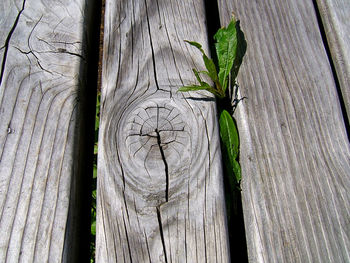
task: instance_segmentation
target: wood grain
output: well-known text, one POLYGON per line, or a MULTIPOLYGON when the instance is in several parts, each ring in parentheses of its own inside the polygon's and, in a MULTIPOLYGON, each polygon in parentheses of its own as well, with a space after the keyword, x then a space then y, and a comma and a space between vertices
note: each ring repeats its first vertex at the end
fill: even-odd
POLYGON ((329 46, 336 72, 344 102, 347 113, 348 120, 350 120, 350 44, 350 2, 345 0, 316 0, 325 31, 326 36, 329 46))
POLYGON ((6 0, 0 2, 0 44, 1 48, 0 111, 0 262, 64 262, 74 259, 75 244, 71 242, 73 238, 71 234, 66 234, 67 227, 75 227, 79 209, 75 195, 78 190, 77 184, 81 171, 81 158, 85 154, 78 151, 83 141, 78 130, 84 126, 80 113, 82 104, 79 100, 84 100, 85 88, 84 73, 86 69, 84 54, 86 47, 82 42, 85 37, 85 1, 45 1, 31 0, 15 1, 6 0))
POLYGON ((336 88, 318 25, 313 2, 304 0, 282 1, 253 1, 219 0, 220 18, 223 25, 227 24, 233 11, 239 19, 248 43, 248 50, 239 75, 241 95, 249 98, 239 105, 236 116, 241 143, 240 160, 242 167, 242 193, 249 262, 349 262, 350 232, 349 218, 350 188, 350 149, 336 88))
POLYGON ((183 85, 196 82, 191 67, 204 68, 199 51, 185 43, 184 39, 194 40, 202 43, 207 51, 207 39, 203 1, 125 1, 115 1, 107 0, 105 19, 100 138, 99 144, 97 214, 97 235, 96 248, 97 262, 229 262, 229 256, 222 181, 222 171, 215 102, 211 94, 196 92, 183 94, 175 92, 183 85))

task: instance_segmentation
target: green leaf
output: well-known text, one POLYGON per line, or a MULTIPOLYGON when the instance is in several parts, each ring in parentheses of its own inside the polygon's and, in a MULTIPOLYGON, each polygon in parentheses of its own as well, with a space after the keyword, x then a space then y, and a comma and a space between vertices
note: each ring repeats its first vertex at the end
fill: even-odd
POLYGON ((100 111, 100 107, 101 93, 100 91, 97 92, 96 105, 96 114, 98 115, 100 111))
POLYGON ((202 85, 191 85, 187 86, 184 86, 178 89, 178 91, 183 92, 194 91, 203 90, 207 90, 207 87, 202 85))
POLYGON ((206 71, 202 72, 204 71, 200 72, 198 72, 194 67, 192 70, 197 80, 202 86, 208 83, 202 81, 200 77, 199 73, 205 73, 203 72, 207 73, 206 71))
POLYGON ((226 169, 229 174, 233 173, 235 177, 237 185, 241 181, 241 172, 239 164, 236 159, 237 159, 239 152, 239 138, 236 126, 230 114, 225 110, 223 110, 220 115, 219 121, 220 127, 220 135, 222 142, 223 152, 225 163, 226 169))
POLYGON ((217 82, 218 81, 218 77, 215 64, 214 63, 212 59, 209 59, 205 53, 203 53, 203 60, 205 64, 206 68, 209 71, 206 74, 211 78, 213 82, 217 82))
POLYGON ((97 132, 99 128, 99 120, 98 116, 96 116, 95 123, 95 132, 97 132))
POLYGON ((95 124, 95 142, 97 145, 98 139, 99 124, 100 108, 100 102, 101 94, 98 90, 96 102, 96 107, 95 124))
POLYGON ((208 72, 204 72, 212 79, 213 82, 218 82, 218 77, 215 64, 214 61, 207 56, 202 48, 202 45, 196 42, 186 40, 184 41, 199 49, 203 56, 202 57, 206 68, 208 72))
POLYGON ((239 162, 235 160, 234 162, 233 160, 233 171, 236 178, 237 184, 238 185, 241 180, 241 168, 239 162))
POLYGON ((93 178, 97 178, 97 166, 94 162, 93 167, 93 178))
POLYGON ((216 96, 220 96, 220 94, 213 88, 207 83, 206 82, 202 82, 201 85, 194 85, 184 86, 178 89, 178 91, 183 92, 194 91, 205 90, 210 92, 216 96))
POLYGON ((224 91, 226 90, 228 81, 228 77, 233 65, 234 59, 236 55, 237 47, 237 40, 235 36, 236 34, 235 26, 235 22, 231 22, 227 28, 220 28, 214 36, 214 38, 216 41, 215 46, 218 59, 219 67, 219 73, 218 75, 219 81, 224 91))
POLYGON ((232 117, 227 110, 223 110, 220 115, 219 123, 220 125, 220 134, 223 141, 223 142, 229 146, 229 153, 236 159, 238 156, 239 142, 239 138, 235 123, 234 122, 232 117))
POLYGON ((229 24, 226 28, 224 27, 218 30, 214 37, 216 41, 215 46, 218 59, 219 69, 219 73, 218 75, 219 81, 224 92, 225 92, 228 85, 228 78, 232 68, 234 68, 233 79, 237 76, 238 71, 240 64, 241 66, 243 56, 246 50, 246 44, 243 33, 239 27, 239 21, 236 21, 233 16, 229 24))
POLYGON ((95 236, 96 234, 96 221, 93 221, 91 225, 91 234, 95 236))
POLYGON ((186 42, 193 46, 194 46, 199 49, 203 54, 204 51, 202 49, 202 48, 201 44, 198 43, 194 41, 184 40, 186 42))
POLYGON ((98 145, 97 141, 94 145, 94 155, 97 155, 98 153, 98 145))

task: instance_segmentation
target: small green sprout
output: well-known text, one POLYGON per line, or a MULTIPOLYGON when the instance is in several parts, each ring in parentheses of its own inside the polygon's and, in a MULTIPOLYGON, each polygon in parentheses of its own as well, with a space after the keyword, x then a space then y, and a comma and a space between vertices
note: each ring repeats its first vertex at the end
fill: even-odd
POLYGON ((214 36, 216 53, 218 61, 218 66, 215 65, 214 61, 207 56, 202 48, 202 45, 196 42, 186 40, 184 41, 195 47, 201 52, 204 63, 207 70, 205 71, 199 71, 195 69, 192 69, 196 78, 200 85, 190 85, 181 87, 178 91, 185 92, 189 91, 206 90, 212 93, 219 98, 223 99, 226 95, 227 86, 229 85, 229 76, 231 72, 231 79, 235 80, 237 76, 239 68, 242 62, 243 57, 245 53, 247 44, 244 38, 244 35, 239 26, 239 21, 236 21, 235 17, 233 16, 228 26, 220 29, 217 32, 214 36), (209 84, 200 78, 200 74, 204 74, 210 77, 210 79, 214 82, 215 86, 213 87, 209 84))
MULTIPOLYGON (((220 99, 228 97, 227 87, 229 86, 231 77, 233 85, 237 87, 236 78, 245 53, 247 46, 243 33, 240 28, 239 21, 237 21, 233 15, 231 20, 227 27, 220 28, 214 36, 216 53, 218 62, 218 65, 215 65, 214 61, 207 56, 199 43, 192 41, 185 40, 186 42, 195 47, 202 53, 202 57, 207 71, 199 71, 193 68, 192 70, 199 84, 184 86, 178 89, 178 91, 185 92, 192 91, 205 90, 210 92, 220 99), (200 74, 205 74, 214 82, 214 87, 201 79, 200 74)), ((238 161, 239 153, 239 138, 236 126, 234 120, 229 112, 232 112, 232 104, 230 110, 223 107, 219 107, 220 111, 219 114, 220 134, 222 145, 222 150, 225 169, 228 176, 232 174, 235 176, 229 176, 229 181, 232 188, 238 187, 241 179, 241 169, 238 161)))

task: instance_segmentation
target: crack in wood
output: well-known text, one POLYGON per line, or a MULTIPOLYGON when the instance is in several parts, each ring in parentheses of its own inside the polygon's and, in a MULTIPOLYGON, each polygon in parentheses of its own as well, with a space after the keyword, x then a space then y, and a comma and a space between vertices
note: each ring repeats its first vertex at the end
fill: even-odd
MULTIPOLYGON (((52 50, 40 51, 34 49, 31 44, 31 39, 34 32, 36 28, 41 21, 43 17, 43 15, 42 15, 35 24, 31 30, 27 40, 28 51, 25 51, 20 48, 16 46, 13 47, 23 54, 26 55, 32 65, 32 61, 29 55, 33 56, 37 64, 41 70, 46 72, 50 74, 56 74, 65 77, 65 75, 59 72, 55 71, 51 69, 50 70, 44 67, 40 61, 40 59, 37 55, 44 54, 65 54, 78 57, 79 58, 84 61, 86 61, 84 56, 78 53, 67 50, 67 47, 63 48, 56 47, 56 46, 49 43, 49 42, 42 39, 37 36, 36 37, 38 40, 44 43, 49 46, 52 50)), ((72 43, 66 42, 68 43, 61 41, 55 41, 57 42, 52 42, 50 43, 55 43, 64 44, 64 47, 65 46, 72 43)))
POLYGON ((155 132, 157 135, 157 141, 158 145, 161 155, 162 159, 164 163, 165 170, 166 182, 165 196, 166 202, 168 202, 169 194, 169 180, 168 165, 165 157, 163 148, 161 144, 161 138, 158 130, 156 127, 155 132))
POLYGON ((149 36, 150 38, 150 43, 152 58, 153 68, 154 74, 154 78, 157 90, 161 89, 159 87, 159 85, 157 79, 156 65, 154 51, 152 38, 150 30, 150 26, 149 19, 148 10, 147 1, 145 0, 145 6, 147 22, 149 36))
POLYGON ((111 126, 111 133, 114 139, 112 143, 108 147, 112 149, 118 148, 118 161, 122 164, 124 175, 121 174, 121 190, 128 186, 145 200, 150 206, 154 206, 168 202, 177 196, 177 189, 185 183, 186 179, 183 175, 190 167, 190 162, 192 138, 187 122, 183 118, 185 110, 179 102, 172 99, 147 98, 140 103, 131 104, 127 107, 117 126, 111 126), (139 187, 140 182, 143 185, 141 193, 139 187))
POLYGON ((149 153, 153 147, 161 147, 163 156, 166 157, 165 150, 168 150, 164 146, 170 147, 179 154, 180 154, 174 146, 168 146, 173 143, 177 143, 180 145, 185 145, 181 140, 182 136, 178 134, 185 131, 184 126, 180 113, 176 112, 174 114, 174 108, 170 108, 165 106, 156 105, 156 106, 142 108, 129 123, 131 132, 126 136, 126 140, 129 142, 129 150, 134 158, 143 148, 148 153, 143 158, 147 159, 149 153), (132 139, 132 137, 138 137, 141 139, 132 139))
POLYGON ((159 160, 163 163, 165 176, 165 202, 168 202, 169 198, 170 175, 168 162, 166 156, 171 154, 171 152, 175 152, 180 158, 180 150, 177 150, 178 146, 170 145, 175 143, 184 148, 185 143, 180 141, 182 136, 177 133, 185 132, 185 126, 182 120, 181 115, 175 108, 167 105, 162 105, 156 104, 156 105, 141 107, 131 122, 129 122, 130 127, 129 134, 125 137, 129 144, 129 152, 134 157, 140 153, 140 158, 143 158, 144 166, 149 177, 151 177, 150 171, 148 170, 147 165, 148 161, 155 163, 159 160), (159 149, 159 155, 154 152, 155 148, 159 149), (167 153, 166 151, 171 151, 167 153))
POLYGON ((157 213, 157 217, 159 228, 160 235, 163 249, 165 261, 165 263, 167 263, 167 256, 165 243, 163 229, 161 215, 160 208, 158 205, 156 208, 157 213))
POLYGON ((156 66, 155 55, 152 38, 151 32, 151 28, 149 20, 148 10, 147 1, 145 0, 145 7, 147 23, 148 28, 148 32, 150 40, 150 45, 151 49, 152 59, 153 67, 154 79, 156 86, 157 91, 162 90, 160 91, 170 92, 170 97, 172 96, 171 89, 170 91, 168 90, 161 89, 158 83, 157 76, 156 66))
POLYGON ((3 47, 0 49, 4 48, 3 60, 2 61, 0 75, 0 85, 1 85, 4 72, 5 68, 6 61, 9 45, 12 35, 14 32, 16 28, 20 17, 23 11, 24 11, 25 5, 26 0, 23 0, 22 8, 21 9, 18 13, 13 25, 5 41, 5 43, 3 47))

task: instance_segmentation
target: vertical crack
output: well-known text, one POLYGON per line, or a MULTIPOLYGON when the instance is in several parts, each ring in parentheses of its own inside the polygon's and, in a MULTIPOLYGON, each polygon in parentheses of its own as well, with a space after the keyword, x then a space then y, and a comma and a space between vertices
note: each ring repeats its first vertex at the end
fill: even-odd
POLYGON ((152 38, 151 32, 151 28, 149 20, 148 9, 147 0, 145 0, 145 7, 147 23, 148 28, 148 32, 150 40, 150 44, 152 57, 153 71, 154 75, 154 79, 157 91, 161 91, 170 92, 170 97, 172 96, 171 89, 170 91, 160 88, 159 84, 158 83, 156 67, 155 55, 152 38))
POLYGON ((169 263, 167 261, 167 257, 165 243, 163 230, 161 216, 160 210, 159 206, 156 207, 158 223, 159 227, 160 235, 163 248, 165 260, 165 263, 169 263))
POLYGON ((125 219, 123 215, 123 220, 124 228, 126 233, 125 233, 127 244, 129 256, 129 259, 131 263, 133 262, 132 258, 131 249, 129 238, 129 235, 127 229, 125 219))
POLYGON ((151 33, 150 28, 149 18, 148 11, 147 0, 145 0, 146 20, 147 19, 148 30, 150 41, 151 50, 153 66, 154 76, 154 78, 157 90, 160 90, 157 79, 156 66, 154 50, 153 46, 151 33))
POLYGON ((157 128, 156 127, 155 131, 157 139, 157 143, 159 148, 162 159, 164 163, 165 169, 166 183, 165 196, 166 202, 168 202, 169 188, 169 182, 168 165, 165 156, 163 148, 162 149, 160 134, 157 128))
POLYGON ((27 0, 23 0, 22 8, 21 9, 17 15, 17 16, 11 29, 5 41, 5 43, 3 47, 0 49, 4 48, 4 52, 1 66, 0 77, 0 84, 1 86, 3 75, 4 73, 6 60, 9 46, 9 43, 14 32, 18 23, 20 17, 25 7, 25 1, 27 0))

